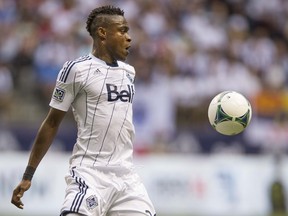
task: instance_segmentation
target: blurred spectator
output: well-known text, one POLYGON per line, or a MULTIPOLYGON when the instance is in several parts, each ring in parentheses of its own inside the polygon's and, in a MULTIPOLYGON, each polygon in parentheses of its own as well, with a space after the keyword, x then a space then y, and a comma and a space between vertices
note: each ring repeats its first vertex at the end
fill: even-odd
POLYGON ((0 122, 5 122, 8 120, 9 120, 10 111, 12 103, 14 87, 13 81, 12 74, 8 67, 7 68, 6 64, 0 61, 0 122))
POLYGON ((164 151, 167 149, 160 146, 158 146, 164 143, 168 145, 175 132, 174 99, 172 98, 173 94, 171 92, 170 81, 166 76, 156 75, 150 81, 146 82, 139 83, 136 85, 137 97, 133 100, 134 106, 134 119, 136 131, 137 133, 135 141, 135 147, 136 151, 146 152, 150 152, 160 148, 164 151))
POLYGON ((8 130, 3 129, 5 130, 0 129, 0 152, 7 151, 13 151, 20 150, 20 145, 17 139, 13 134, 13 133, 8 130))

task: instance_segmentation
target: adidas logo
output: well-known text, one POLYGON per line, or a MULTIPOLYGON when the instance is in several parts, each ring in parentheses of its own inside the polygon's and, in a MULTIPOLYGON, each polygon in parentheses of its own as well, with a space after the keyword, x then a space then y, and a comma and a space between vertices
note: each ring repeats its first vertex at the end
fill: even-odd
POLYGON ((102 74, 99 68, 97 68, 95 72, 94 70, 94 75, 102 74))

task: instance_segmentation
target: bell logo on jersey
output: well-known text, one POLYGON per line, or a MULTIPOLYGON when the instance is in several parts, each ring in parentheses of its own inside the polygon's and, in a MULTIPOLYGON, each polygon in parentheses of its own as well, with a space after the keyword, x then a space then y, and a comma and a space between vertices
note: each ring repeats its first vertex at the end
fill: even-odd
POLYGON ((113 84, 106 84, 107 91, 108 95, 108 101, 110 101, 110 102, 119 100, 123 102, 127 102, 132 103, 135 92, 134 90, 134 86, 132 85, 127 85, 127 89, 119 91, 117 86, 113 84))

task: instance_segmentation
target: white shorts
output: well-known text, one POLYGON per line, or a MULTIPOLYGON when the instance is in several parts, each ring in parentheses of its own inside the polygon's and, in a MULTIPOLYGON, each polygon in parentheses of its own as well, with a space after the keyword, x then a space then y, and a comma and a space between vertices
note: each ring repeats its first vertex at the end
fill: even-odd
POLYGON ((126 174, 119 176, 112 172, 95 170, 94 168, 80 167, 73 167, 65 178, 67 185, 65 199, 61 211, 61 215, 64 215, 70 212, 73 212, 89 216, 156 216, 155 210, 145 188, 138 175, 132 171, 126 174))

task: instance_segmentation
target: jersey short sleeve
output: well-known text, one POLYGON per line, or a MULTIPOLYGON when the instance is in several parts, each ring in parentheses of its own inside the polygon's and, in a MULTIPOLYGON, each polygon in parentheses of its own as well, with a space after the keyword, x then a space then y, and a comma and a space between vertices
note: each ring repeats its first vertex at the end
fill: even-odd
POLYGON ((57 78, 55 87, 52 96, 51 100, 49 105, 54 108, 57 109, 64 111, 68 111, 71 105, 78 93, 81 87, 81 82, 82 84, 81 78, 77 72, 77 65, 74 65, 72 61, 69 61, 64 64, 62 68, 59 72, 57 78))

